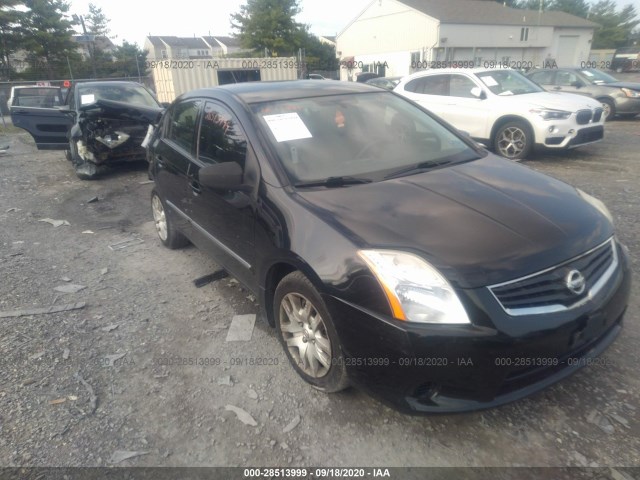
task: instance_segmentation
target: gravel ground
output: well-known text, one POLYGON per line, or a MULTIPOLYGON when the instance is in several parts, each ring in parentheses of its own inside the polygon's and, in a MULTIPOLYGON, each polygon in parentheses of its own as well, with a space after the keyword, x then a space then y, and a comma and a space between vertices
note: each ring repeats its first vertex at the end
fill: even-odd
MULTIPOLYGON (((634 284, 624 332, 603 357, 607 364, 592 366, 535 396, 497 409, 469 414, 414 417, 399 414, 356 390, 329 396, 311 389, 296 376, 272 331, 258 319, 250 341, 225 342, 232 316, 258 312, 253 298, 230 278, 196 289, 192 280, 217 270, 215 263, 193 247, 169 252, 156 238, 149 205, 150 186, 144 165, 121 168, 97 182, 79 181, 61 152, 38 152, 27 135, 12 133, 0 138, 12 148, 0 160, 0 312, 75 304, 78 310, 0 318, 0 466, 444 466, 640 466, 639 289, 634 284), (229 406, 245 410, 257 425, 246 425, 229 406), (201 359, 199 365, 179 365, 175 358, 201 359), (41 219, 67 220, 68 224, 55 227, 41 219), (108 246, 128 240, 128 247, 113 251, 108 246), (85 287, 75 293, 58 292, 78 287, 85 287), (259 359, 267 365, 250 365, 259 359)), ((614 213, 620 239, 629 246, 635 272, 640 260, 640 158, 640 120, 609 122, 604 142, 562 154, 538 154, 522 164, 564 180, 602 199, 614 213)))

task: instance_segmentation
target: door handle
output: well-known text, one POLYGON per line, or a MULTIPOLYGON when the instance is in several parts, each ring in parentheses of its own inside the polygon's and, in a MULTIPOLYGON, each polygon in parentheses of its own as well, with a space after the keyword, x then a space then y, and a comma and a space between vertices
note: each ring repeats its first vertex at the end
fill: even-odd
POLYGON ((199 195, 201 192, 201 187, 199 183, 195 180, 193 180, 190 182, 190 186, 192 190, 195 195, 199 195))
POLYGON ((556 86, 555 88, 554 86, 554 90, 562 90, 562 87, 556 86))

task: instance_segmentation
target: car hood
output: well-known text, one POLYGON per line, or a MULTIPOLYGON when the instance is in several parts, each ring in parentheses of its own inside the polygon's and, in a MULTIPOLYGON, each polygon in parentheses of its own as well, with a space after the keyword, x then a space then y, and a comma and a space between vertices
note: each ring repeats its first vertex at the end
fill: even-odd
POLYGON ((626 88, 638 91, 640 91, 640 83, 632 82, 615 82, 611 83, 604 83, 599 85, 601 86, 619 88, 626 88))
POLYGON ((557 180, 511 162, 490 155, 479 160, 415 175, 373 183, 339 188, 308 190, 299 189, 297 193, 309 211, 347 237, 359 248, 383 248, 413 251, 422 255, 456 285, 463 288, 474 288, 503 282, 539 271, 574 257, 603 242, 613 234, 613 227, 603 214, 580 197, 575 188, 557 180))
MULTIPOLYGON (((573 112, 581 109, 590 108, 597 108, 601 106, 600 102, 583 95, 561 92, 537 92, 527 95, 526 99, 532 107, 537 107, 559 109, 573 112)), ((515 96, 505 98, 515 98, 515 96)))
POLYGON ((104 100, 102 99, 88 105, 84 105, 79 108, 80 112, 90 112, 95 110, 99 111, 100 116, 104 116, 110 118, 119 118, 138 121, 142 123, 153 124, 157 123, 160 116, 164 109, 163 107, 152 107, 110 100, 104 100))

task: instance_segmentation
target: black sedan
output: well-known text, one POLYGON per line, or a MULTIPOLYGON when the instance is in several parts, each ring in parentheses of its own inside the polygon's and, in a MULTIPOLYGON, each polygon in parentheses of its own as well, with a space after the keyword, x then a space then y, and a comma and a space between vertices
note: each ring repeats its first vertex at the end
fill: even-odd
POLYGON ((409 412, 450 412, 492 407, 529 395, 571 374, 602 352, 620 332, 631 283, 627 251, 616 239, 610 215, 603 204, 581 190, 489 153, 429 112, 389 91, 357 83, 299 81, 239 84, 195 91, 177 98, 167 111, 150 142, 151 170, 156 184, 150 200, 159 238, 170 249, 193 242, 258 296, 264 319, 274 328, 295 371, 315 388, 331 393, 355 384, 398 409, 409 412))
POLYGON ((145 160, 145 150, 142 145, 150 125, 157 121, 164 108, 144 86, 134 82, 118 81, 76 82, 67 93, 65 105, 56 107, 47 107, 36 104, 11 105, 11 116, 13 124, 28 131, 33 138, 38 149, 49 150, 66 150, 67 157, 72 163, 78 177, 82 179, 94 179, 115 162, 145 160))

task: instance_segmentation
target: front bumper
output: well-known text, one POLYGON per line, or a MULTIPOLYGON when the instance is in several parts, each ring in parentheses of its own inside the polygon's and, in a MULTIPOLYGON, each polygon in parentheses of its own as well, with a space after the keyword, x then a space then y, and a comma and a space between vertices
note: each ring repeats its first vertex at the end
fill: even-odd
POLYGON ((640 98, 623 97, 619 97, 615 99, 615 103, 616 113, 621 114, 640 114, 640 98))
MULTIPOLYGON (((542 146, 551 149, 563 149, 572 148, 600 141, 604 138, 604 126, 600 124, 587 126, 575 126, 572 128, 556 128, 552 131, 547 130, 541 133, 543 139, 542 146)), ((555 126, 551 125, 550 128, 555 126)))
POLYGON ((473 324, 447 326, 411 324, 378 315, 333 297, 325 298, 332 313, 341 341, 347 370, 353 383, 394 408, 407 413, 444 413, 469 411, 493 407, 517 400, 540 390, 564 378, 590 363, 603 362, 598 357, 614 340, 620 331, 630 292, 631 280, 628 257, 619 246, 620 267, 596 297, 578 308, 554 314, 511 317, 506 313, 487 289, 463 290, 460 295, 473 324))

